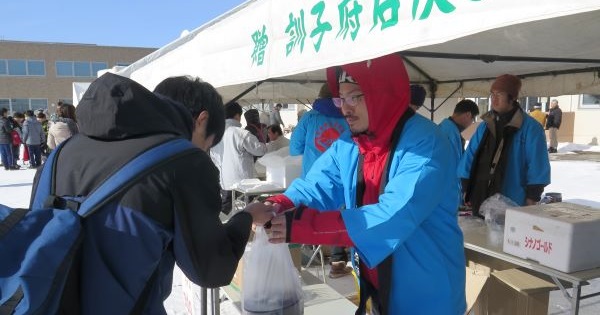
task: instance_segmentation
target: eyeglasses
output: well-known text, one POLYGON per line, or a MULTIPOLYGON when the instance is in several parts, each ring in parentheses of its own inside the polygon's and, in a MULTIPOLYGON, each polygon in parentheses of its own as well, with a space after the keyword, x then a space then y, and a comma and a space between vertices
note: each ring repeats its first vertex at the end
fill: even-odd
POLYGON ((491 92, 489 96, 491 98, 497 98, 501 96, 502 95, 507 95, 507 93, 505 92, 491 92))
POLYGON ((346 104, 350 106, 357 106, 360 101, 363 96, 364 98, 364 94, 358 94, 356 95, 350 96, 343 98, 332 98, 334 104, 337 108, 341 108, 343 104, 346 104))

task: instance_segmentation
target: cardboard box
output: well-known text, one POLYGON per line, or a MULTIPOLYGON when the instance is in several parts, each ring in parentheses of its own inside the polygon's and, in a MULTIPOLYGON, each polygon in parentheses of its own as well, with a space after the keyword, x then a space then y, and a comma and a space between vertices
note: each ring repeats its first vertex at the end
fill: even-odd
POLYGON ((548 311, 549 292, 558 288, 554 284, 518 269, 510 269, 488 273, 491 270, 485 270, 485 267, 478 265, 473 270, 473 266, 467 268, 467 287, 471 286, 471 290, 467 289, 467 294, 468 314, 480 315, 489 314, 534 315, 546 315, 548 311), (480 289, 474 296, 475 289, 480 289))
POLYGON ((489 314, 537 315, 546 315, 548 311, 549 292, 557 288, 554 284, 525 272, 518 269, 510 269, 508 270, 493 272, 492 276, 487 284, 487 309, 489 314))
POLYGON ((600 252, 597 248, 597 244, 600 243, 600 210, 586 206, 562 202, 549 204, 507 209, 506 216, 503 248, 504 252, 523 258, 536 261, 543 265, 568 273, 593 268, 600 266, 600 252))

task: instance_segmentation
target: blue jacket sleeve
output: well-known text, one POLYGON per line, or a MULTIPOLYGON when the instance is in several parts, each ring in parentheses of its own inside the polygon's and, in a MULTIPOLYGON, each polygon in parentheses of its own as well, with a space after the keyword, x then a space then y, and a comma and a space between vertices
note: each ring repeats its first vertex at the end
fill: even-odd
MULTIPOLYGON (((460 160, 457 171, 457 175, 459 179, 469 179, 471 172, 472 164, 478 149, 482 138, 484 133, 487 126, 485 122, 482 122, 477 128, 475 133, 472 136, 467 147, 460 160)), ((465 187, 462 188, 465 189, 465 187)))
POLYGON ((527 143, 524 147, 525 151, 525 158, 527 167, 526 180, 526 185, 549 185, 551 178, 551 174, 549 158, 546 148, 546 139, 544 131, 540 124, 532 124, 531 121, 527 121, 528 135, 527 143))
POLYGON ((290 187, 283 193, 297 206, 301 204, 321 211, 332 210, 338 210, 344 203, 343 197, 344 195, 344 188, 341 177, 340 165, 335 157, 337 153, 335 142, 330 148, 315 161, 310 170, 305 177, 294 180, 290 187))

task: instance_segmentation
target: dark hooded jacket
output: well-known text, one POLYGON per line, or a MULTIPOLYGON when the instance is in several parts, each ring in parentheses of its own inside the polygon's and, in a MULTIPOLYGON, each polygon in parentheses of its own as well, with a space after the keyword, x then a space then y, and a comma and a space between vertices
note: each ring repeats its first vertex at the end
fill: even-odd
MULTIPOLYGON (((240 213, 223 225, 219 219, 220 203, 219 173, 206 153, 198 148, 197 152, 182 156, 160 167, 135 184, 123 194, 115 198, 116 207, 96 212, 86 222, 85 238, 80 257, 81 261, 70 275, 61 305, 61 314, 128 314, 141 296, 141 308, 145 314, 166 314, 163 302, 170 294, 175 261, 190 280, 204 287, 219 287, 228 284, 233 276, 248 239, 252 220, 248 213, 240 213)), ((113 172, 143 151, 174 137, 191 139, 193 124, 190 112, 182 105, 159 97, 133 81, 113 74, 105 74, 92 83, 76 110, 81 132, 68 140, 59 154, 56 172, 56 195, 87 195, 113 172)))

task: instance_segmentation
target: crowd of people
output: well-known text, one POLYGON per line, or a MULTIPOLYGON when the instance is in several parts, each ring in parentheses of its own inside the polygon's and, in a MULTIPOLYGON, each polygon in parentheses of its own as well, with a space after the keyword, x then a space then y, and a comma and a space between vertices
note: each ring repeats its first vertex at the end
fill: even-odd
MULTIPOLYGON (((250 235, 252 224, 270 226, 270 242, 277 243, 321 244, 335 246, 330 277, 346 276, 355 266, 360 280, 360 303, 358 313, 365 313, 367 299, 371 300, 371 314, 464 314, 466 307, 463 238, 457 219, 460 204, 471 209, 476 216, 483 200, 499 192, 521 205, 537 203, 550 179, 550 167, 543 126, 524 113, 518 101, 522 80, 511 74, 500 75, 491 86, 491 110, 485 114, 466 148, 461 132, 475 122, 480 110, 474 102, 465 99, 457 103, 451 116, 437 125, 415 112, 426 98, 425 88, 410 84, 403 59, 396 53, 371 60, 327 68, 327 79, 310 111, 303 114, 289 141, 283 135, 280 103, 272 109, 270 126, 260 122, 260 113, 253 108, 245 112, 237 102, 224 103, 215 88, 199 79, 184 76, 165 79, 151 92, 132 80, 108 73, 94 81, 77 108, 63 103, 57 110, 58 117, 45 122, 43 113, 14 114, 11 122, 2 109, 1 159, 6 169, 15 169, 12 133, 16 130, 29 151, 32 169, 42 164, 42 156, 71 136, 58 157, 56 195, 86 196, 110 174, 143 151, 176 136, 190 140, 199 150, 160 166, 117 198, 107 213, 89 218, 82 256, 71 275, 80 285, 66 287, 59 306, 64 313, 76 308, 110 314, 142 305, 148 313, 164 313, 162 302, 169 294, 175 261, 190 280, 204 287, 217 287, 229 284, 250 235), (218 213, 232 211, 231 188, 242 180, 255 177, 255 158, 289 145, 290 155, 303 155, 303 172, 285 191, 262 202, 252 202, 223 224, 218 213), (83 278, 81 271, 97 275, 83 278), (240 122, 243 115, 246 121, 245 129, 240 122)), ((561 119, 551 112, 545 126, 558 129, 561 119)))
POLYGON ((8 109, 4 108, 0 109, 1 116, 0 121, 0 150, 2 166, 5 170, 36 169, 42 165, 49 153, 61 143, 73 135, 78 133, 77 119, 75 113, 75 106, 67 103, 59 102, 56 110, 56 114, 47 119, 47 113, 43 110, 39 110, 35 112, 27 109, 24 113, 16 112, 11 116, 8 115, 8 109))

